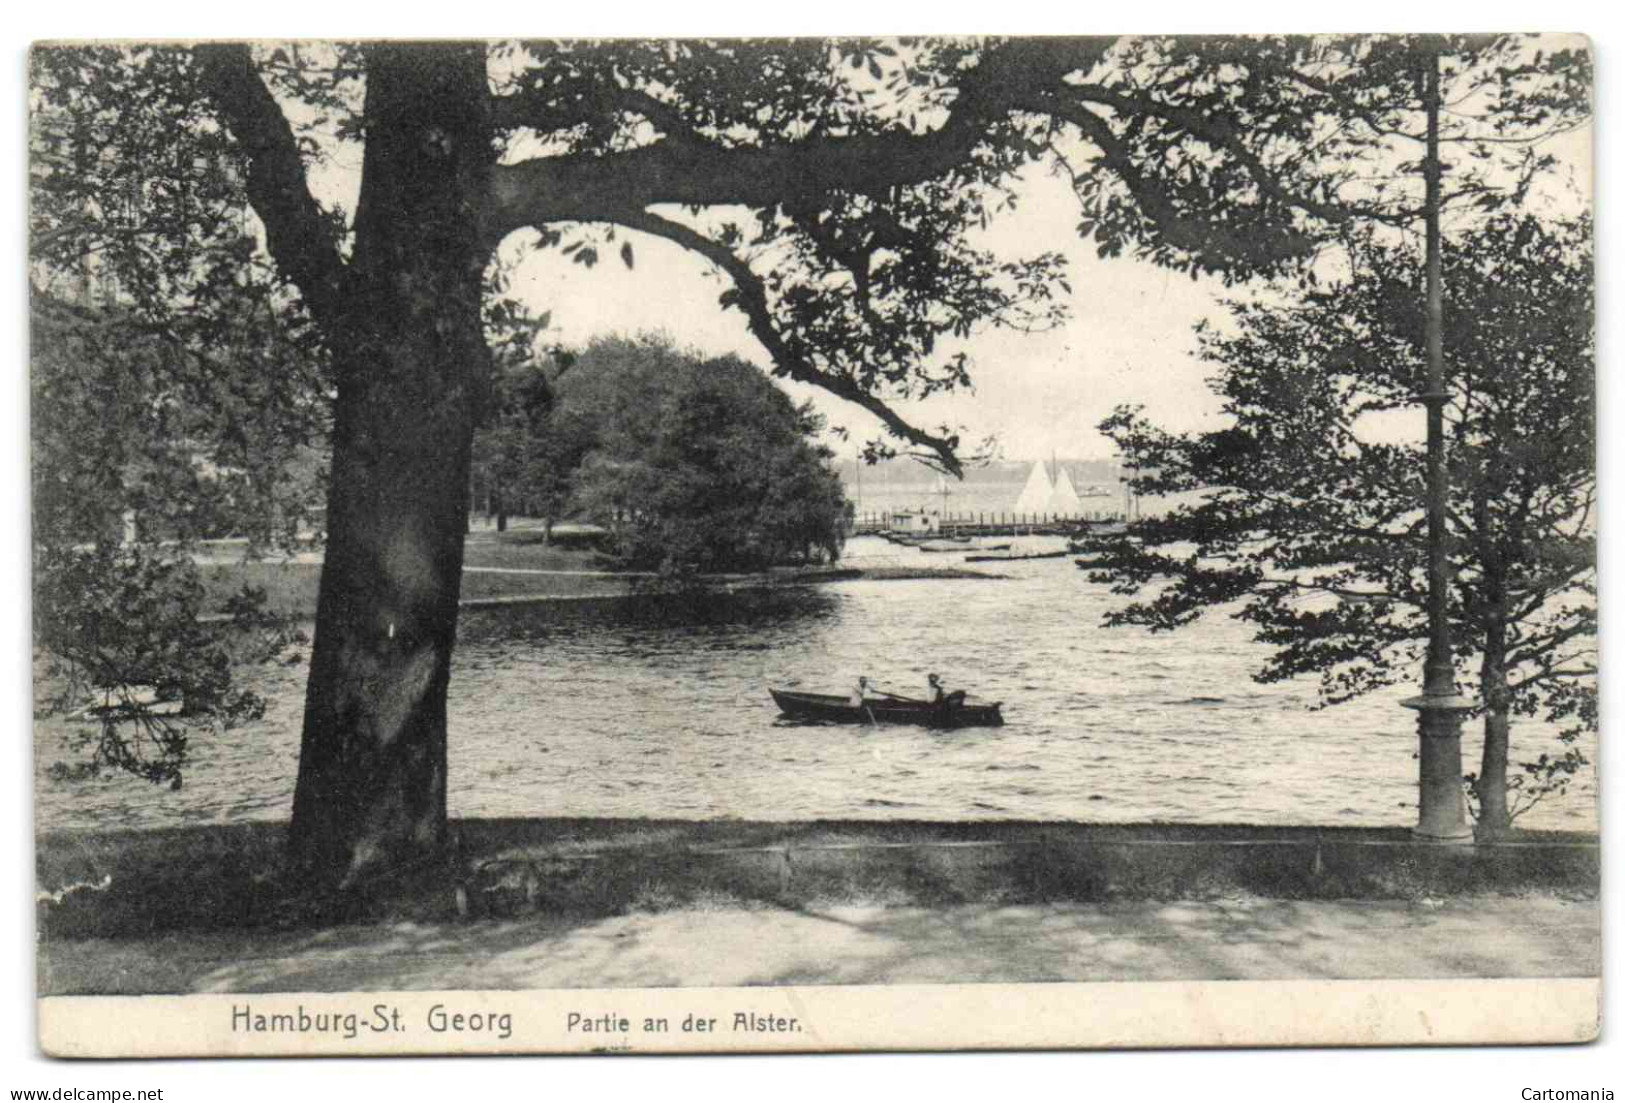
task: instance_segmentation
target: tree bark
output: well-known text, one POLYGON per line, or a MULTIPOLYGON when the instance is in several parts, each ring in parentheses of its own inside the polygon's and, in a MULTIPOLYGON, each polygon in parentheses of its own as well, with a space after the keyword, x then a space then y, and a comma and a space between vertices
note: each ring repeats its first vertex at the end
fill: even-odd
POLYGON ((485 108, 487 85, 483 46, 414 44, 369 48, 365 115, 367 134, 355 245, 342 324, 330 328, 339 375, 328 508, 328 541, 321 581, 290 841, 294 860, 318 883, 342 887, 432 855, 446 838, 446 695, 461 579, 472 432, 491 370, 479 312, 486 252, 477 233, 479 205, 488 189, 492 158, 485 108))

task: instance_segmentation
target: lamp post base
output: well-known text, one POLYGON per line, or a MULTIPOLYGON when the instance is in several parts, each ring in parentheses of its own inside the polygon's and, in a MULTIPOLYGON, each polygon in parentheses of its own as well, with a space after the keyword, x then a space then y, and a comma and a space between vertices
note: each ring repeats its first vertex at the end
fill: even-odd
POLYGON ((1418 821, 1412 836, 1419 841, 1446 844, 1471 844, 1474 834, 1466 818, 1462 776, 1461 733, 1464 715, 1479 706, 1473 698, 1452 694, 1425 694, 1402 701, 1403 706, 1418 711, 1419 749, 1419 782, 1418 821))

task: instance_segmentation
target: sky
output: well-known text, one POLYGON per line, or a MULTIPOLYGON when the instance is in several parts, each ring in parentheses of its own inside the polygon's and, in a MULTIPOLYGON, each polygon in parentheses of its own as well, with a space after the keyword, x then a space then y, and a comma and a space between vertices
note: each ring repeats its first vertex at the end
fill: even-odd
MULTIPOLYGON (((1102 259, 1075 231, 1082 212, 1070 186, 1041 166, 1030 166, 1015 186, 1020 202, 972 241, 1009 260, 1057 249, 1065 255, 1070 285, 1068 321, 1059 328, 1035 334, 987 326, 962 344, 943 343, 940 356, 962 349, 971 355, 974 390, 894 406, 910 422, 929 429, 942 424, 962 426, 966 445, 995 436, 998 459, 1109 458, 1114 449, 1095 427, 1119 404, 1142 404, 1151 420, 1171 431, 1201 431, 1223 424, 1219 400, 1205 383, 1215 368, 1196 359, 1195 324, 1224 317, 1226 300, 1248 293, 1206 276, 1194 280, 1130 256, 1102 259)), ((558 342, 578 346, 600 333, 657 330, 707 355, 733 353, 765 367, 771 359, 749 332, 742 313, 718 308, 717 295, 728 284, 707 262, 662 239, 632 233, 637 261, 632 271, 611 260, 587 271, 555 250, 533 252, 515 273, 513 291, 539 311, 549 311, 558 342)), ((1590 128, 1545 143, 1560 162, 1548 195, 1534 201, 1552 213, 1574 214, 1589 203, 1590 128)), ((873 415, 809 386, 780 382, 797 401, 810 397, 832 426, 848 428, 852 438, 837 449, 846 455, 883 431, 873 415)), ((1421 440, 1425 414, 1387 414, 1361 425, 1362 435, 1391 442, 1421 440)))
MULTIPOLYGON (((966 341, 940 343, 939 357, 963 350, 971 357, 974 389, 893 405, 906 420, 929 431, 942 424, 958 427, 967 450, 990 436, 996 440, 996 459, 1110 459, 1113 446, 1095 427, 1120 404, 1141 404, 1152 421, 1173 432, 1209 430, 1223 423, 1219 400, 1205 384, 1214 367, 1197 360, 1194 325, 1225 316, 1224 301, 1241 293, 1213 277, 1189 278, 1127 255, 1103 260, 1075 232, 1082 213, 1068 183, 1040 164, 1021 174, 1014 188, 1020 202, 971 239, 1007 261, 1054 250, 1064 253, 1071 290, 1066 324, 1039 334, 985 326, 966 341)), ((741 311, 720 308, 717 297, 729 284, 708 262, 662 239, 622 230, 633 241, 636 263, 630 270, 611 257, 589 270, 555 250, 531 250, 513 275, 512 292, 552 322, 547 342, 577 348, 599 335, 659 331, 703 355, 736 354, 767 369, 771 358, 751 334, 741 311)), ((797 402, 810 398, 831 426, 850 432, 845 443, 832 434, 825 438, 842 456, 854 455, 865 441, 885 435, 874 416, 815 387, 778 381, 797 402)), ((1557 204, 1567 214, 1589 202, 1590 128, 1546 143, 1562 164, 1557 204)), ((359 155, 343 147, 310 181, 319 200, 353 211, 359 184, 359 155)), ((1394 442, 1421 439, 1425 420, 1420 407, 1361 426, 1365 435, 1394 442)))
MULTIPOLYGON (((1018 210, 1001 215, 986 234, 986 246, 1008 259, 1059 249, 1068 258, 1071 318, 1062 328, 1035 334, 988 327, 962 345, 972 356, 975 392, 898 405, 901 413, 918 425, 961 424, 966 443, 996 435, 1003 458, 1105 458, 1112 447, 1094 428, 1118 403, 1141 402, 1170 429, 1200 429, 1218 415, 1217 402, 1202 384, 1210 369, 1194 359, 1193 324, 1220 311, 1224 290, 1217 280, 1188 278, 1130 258, 1102 260, 1075 234, 1080 212, 1069 187, 1039 168, 1022 177, 1018 210)), ((635 269, 608 260, 588 272, 556 251, 534 252, 514 274, 513 291, 539 310, 549 310, 558 341, 573 346, 604 332, 660 331, 708 355, 732 352, 765 367, 770 358, 749 332, 742 312, 718 308, 717 297, 726 284, 707 262, 661 239, 635 234, 635 269)), ((809 386, 785 383, 795 399, 811 398, 832 424, 851 431, 850 451, 880 431, 878 422, 866 412, 809 386)))
MULTIPOLYGON (((1102 260, 1076 233, 1080 207, 1069 186, 1042 166, 1031 166, 1015 184, 1019 202, 971 240, 1008 261, 1055 250, 1065 254, 1071 291, 1067 324, 1045 332, 1027 333, 987 325, 965 342, 944 341, 941 356, 963 349, 971 356, 974 390, 895 404, 902 416, 922 427, 961 425, 966 444, 996 437, 999 458, 1029 460, 1049 457, 1108 458, 1112 445, 1094 427, 1120 403, 1142 403, 1162 425, 1174 431, 1208 428, 1218 416, 1218 402, 1203 383, 1211 368, 1196 361, 1192 327, 1202 319, 1223 314, 1222 299, 1231 292, 1215 278, 1190 279, 1128 256, 1102 260)), ((635 265, 631 270, 612 258, 588 270, 555 250, 530 250, 512 276, 512 293, 551 320, 548 342, 577 348, 599 335, 665 332, 679 345, 708 356, 732 353, 767 369, 771 358, 749 331, 743 313, 717 305, 728 282, 708 261, 661 238, 622 229, 634 244, 635 265)), ((829 440, 847 454, 884 431, 872 414, 809 385, 777 381, 798 402, 810 398, 832 426, 850 431, 849 444, 829 440)), ((354 211, 360 158, 342 149, 311 178, 318 200, 354 211)))

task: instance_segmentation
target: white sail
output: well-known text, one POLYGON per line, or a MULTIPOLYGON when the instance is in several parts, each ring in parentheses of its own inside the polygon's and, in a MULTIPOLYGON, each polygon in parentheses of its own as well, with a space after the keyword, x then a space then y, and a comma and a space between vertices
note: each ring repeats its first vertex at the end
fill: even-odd
POLYGON ((1080 516, 1083 511, 1082 503, 1066 470, 1058 466, 1057 475, 1051 496, 1049 511, 1059 517, 1070 518, 1080 516))
POLYGON ((1044 464, 1040 461, 1034 463, 1031 473, 1022 491, 1013 508, 1014 513, 1035 516, 1052 512, 1051 501, 1053 489, 1044 464))

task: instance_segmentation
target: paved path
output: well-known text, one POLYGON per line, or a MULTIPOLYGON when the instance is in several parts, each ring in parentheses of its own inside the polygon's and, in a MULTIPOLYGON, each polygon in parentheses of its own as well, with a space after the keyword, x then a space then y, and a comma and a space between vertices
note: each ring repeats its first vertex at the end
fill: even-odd
POLYGON ((859 906, 801 910, 733 908, 682 910, 581 921, 552 917, 446 924, 395 923, 295 933, 230 932, 61 943, 41 949, 41 993, 315 991, 983 982, 1434 978, 1596 976, 1601 969, 1598 903, 1535 896, 1459 898, 1441 902, 1244 900, 1192 903, 1131 902, 937 908, 859 906))

